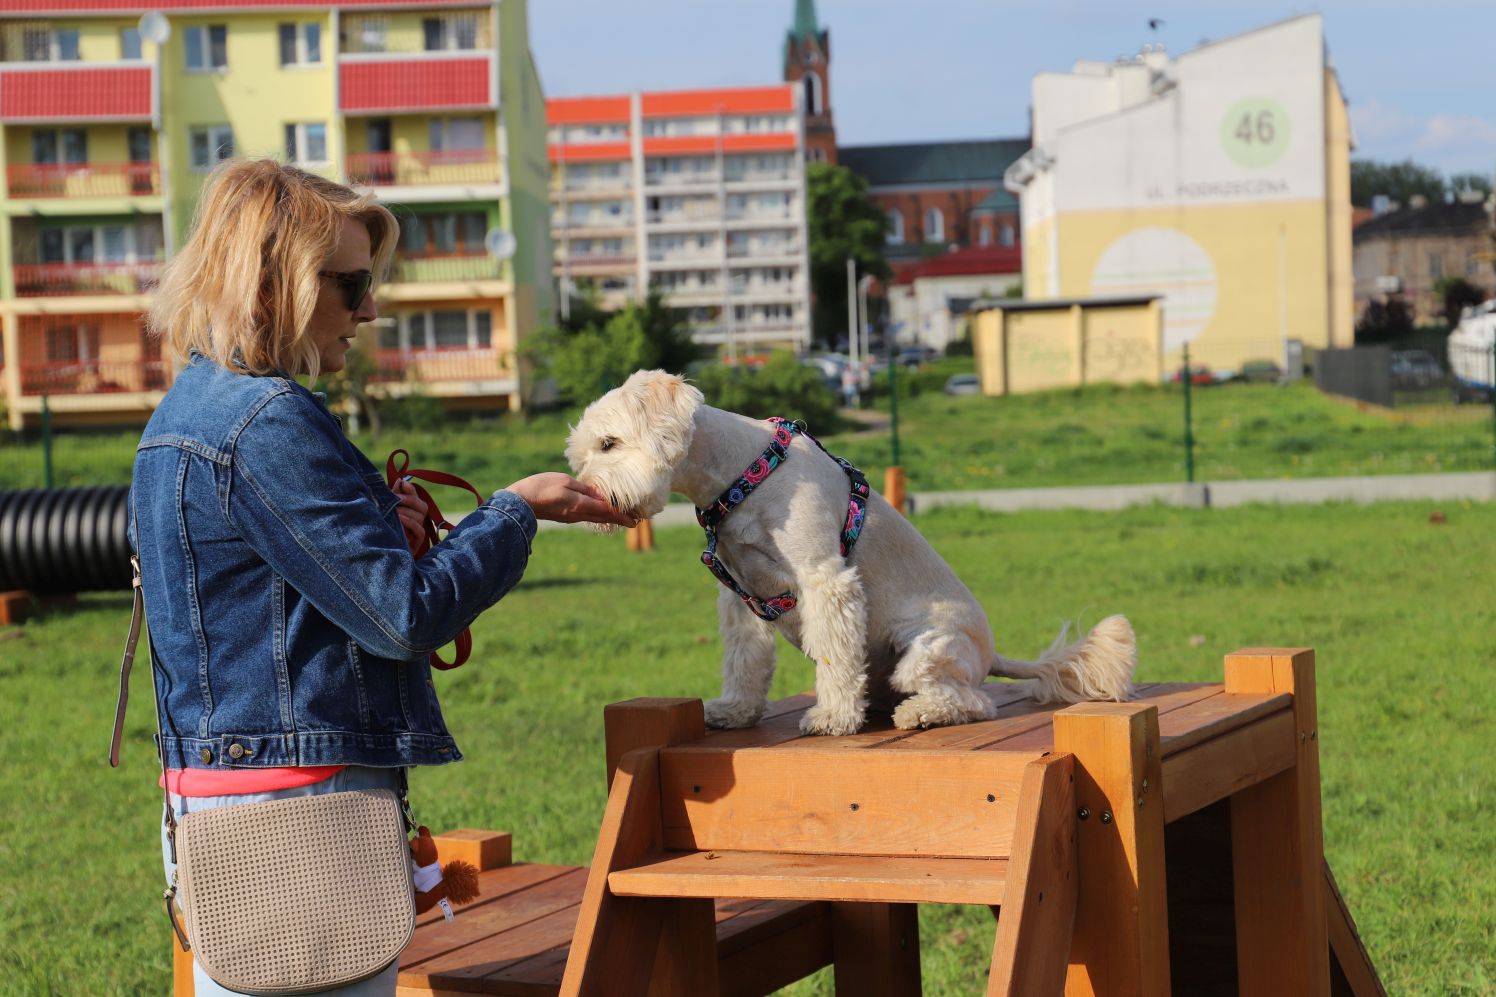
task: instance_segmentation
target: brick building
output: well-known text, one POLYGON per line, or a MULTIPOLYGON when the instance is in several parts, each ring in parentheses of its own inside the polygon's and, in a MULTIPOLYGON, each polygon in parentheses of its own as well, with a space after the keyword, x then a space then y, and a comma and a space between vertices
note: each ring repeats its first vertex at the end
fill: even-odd
POLYGON ((836 136, 830 96, 830 64, 829 31, 819 29, 814 0, 796 0, 794 21, 786 39, 784 55, 784 81, 797 84, 801 90, 801 103, 805 117, 805 156, 808 161, 837 162, 836 136))
POLYGON ((1458 202, 1422 204, 1383 214, 1361 224, 1352 232, 1355 310, 1358 316, 1370 301, 1392 294, 1403 294, 1418 324, 1436 324, 1444 321, 1443 303, 1435 287, 1443 278, 1462 277, 1489 294, 1496 293, 1491 220, 1483 203, 1458 202))

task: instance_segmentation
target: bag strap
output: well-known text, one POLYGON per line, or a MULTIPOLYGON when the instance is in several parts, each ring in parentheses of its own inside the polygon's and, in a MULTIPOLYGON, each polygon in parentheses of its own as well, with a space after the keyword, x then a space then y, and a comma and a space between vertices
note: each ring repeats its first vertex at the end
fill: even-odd
MULTIPOLYGON (((410 455, 405 449, 395 449, 388 455, 386 467, 387 486, 393 491, 397 482, 403 479, 413 487, 417 496, 427 507, 427 515, 423 524, 425 539, 413 553, 417 558, 422 557, 441 541, 439 530, 450 530, 454 526, 445 519, 431 494, 415 479, 464 489, 474 496, 478 505, 482 504, 483 496, 467 481, 455 475, 431 469, 409 467, 410 455)), ((449 663, 443 660, 438 652, 433 651, 429 657, 429 664, 434 669, 447 670, 462 666, 471 655, 472 641, 470 628, 465 628, 454 638, 454 660, 449 663)))

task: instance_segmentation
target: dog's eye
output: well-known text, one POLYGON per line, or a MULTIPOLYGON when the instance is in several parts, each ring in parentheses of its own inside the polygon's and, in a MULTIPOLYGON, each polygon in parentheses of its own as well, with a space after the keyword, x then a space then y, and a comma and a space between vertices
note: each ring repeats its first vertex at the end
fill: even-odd
POLYGON ((599 443, 600 450, 606 452, 612 449, 618 442, 617 438, 609 437, 604 437, 599 443))

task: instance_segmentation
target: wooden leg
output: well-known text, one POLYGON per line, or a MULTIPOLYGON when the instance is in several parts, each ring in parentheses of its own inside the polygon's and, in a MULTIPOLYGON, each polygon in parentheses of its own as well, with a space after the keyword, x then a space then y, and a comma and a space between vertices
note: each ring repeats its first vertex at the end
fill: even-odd
POLYGON ((1388 997, 1366 950, 1327 862, 1324 867, 1326 894, 1327 925, 1332 959, 1339 968, 1347 989, 1356 997, 1388 997))
POLYGON ((604 707, 605 744, 608 786, 612 785, 615 770, 624 753, 646 747, 667 747, 705 737, 704 708, 701 700, 678 698, 638 698, 604 707))
POLYGON ((1065 992, 1072 997, 1166 997, 1170 992, 1161 759, 1157 707, 1138 703, 1088 703, 1063 709, 1054 715, 1054 750, 1075 755, 1075 799, 1078 821, 1079 891, 1065 992))
MULTIPOLYGON (((719 994, 717 945, 714 901, 710 899, 661 899, 645 901, 662 909, 662 925, 648 997, 693 997, 719 994)), ((609 993, 620 992, 610 988, 609 993)))
POLYGON ((194 997, 195 990, 193 970, 193 958, 190 952, 184 950, 173 932, 170 940, 173 956, 173 997, 194 997))
POLYGON ((988 997, 1021 997, 1058 994, 1064 990, 1078 895, 1077 822, 1074 794, 1073 755, 1051 755, 1026 765, 1018 806, 1007 889, 997 927, 987 989, 988 997))
POLYGON ((1313 650, 1307 649, 1251 649, 1228 655, 1225 660, 1227 693, 1291 693, 1298 745, 1295 766, 1234 794, 1231 799, 1232 841, 1240 994, 1244 997, 1261 997, 1291 993, 1314 997, 1330 993, 1329 944, 1327 935, 1313 650))
POLYGON ((831 909, 836 994, 872 997, 917 997, 921 992, 921 976, 917 905, 904 903, 832 903, 831 909))

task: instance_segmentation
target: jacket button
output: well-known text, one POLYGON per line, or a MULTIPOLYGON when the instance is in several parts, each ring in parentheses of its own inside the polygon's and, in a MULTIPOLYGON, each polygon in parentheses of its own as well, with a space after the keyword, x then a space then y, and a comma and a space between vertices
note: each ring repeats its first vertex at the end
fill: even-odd
POLYGON ((237 760, 243 757, 245 753, 244 747, 238 743, 234 743, 229 746, 228 753, 230 757, 237 760))
POLYGON ((213 755, 210 749, 204 747, 200 752, 200 759, 205 764, 211 764, 213 760, 213 755))

